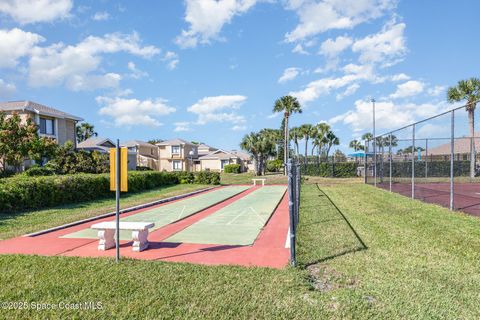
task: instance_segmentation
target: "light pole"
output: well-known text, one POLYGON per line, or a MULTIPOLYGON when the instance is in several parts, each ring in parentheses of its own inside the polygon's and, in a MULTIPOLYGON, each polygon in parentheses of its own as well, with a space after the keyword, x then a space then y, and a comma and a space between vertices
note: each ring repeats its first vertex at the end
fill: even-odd
POLYGON ((376 186, 377 182, 377 161, 376 142, 376 132, 375 113, 375 102, 376 102, 374 98, 371 99, 373 110, 373 139, 374 159, 374 166, 373 170, 374 178, 374 186, 376 186))

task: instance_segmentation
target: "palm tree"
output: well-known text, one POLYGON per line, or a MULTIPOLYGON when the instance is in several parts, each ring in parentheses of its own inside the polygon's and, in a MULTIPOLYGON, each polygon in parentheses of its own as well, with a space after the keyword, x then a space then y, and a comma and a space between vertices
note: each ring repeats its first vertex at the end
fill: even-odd
MULTIPOLYGON (((355 139, 351 141, 350 140, 349 147, 351 148, 356 152, 364 149, 364 147, 361 142, 355 139)), ((358 159, 358 158, 356 154, 355 155, 355 160, 357 163, 358 159)))
MULTIPOLYGON (((284 112, 285 127, 284 138, 284 159, 285 163, 288 159, 289 145, 288 121, 291 114, 296 113, 301 113, 302 109, 300 104, 296 98, 289 95, 280 98, 276 100, 274 105, 273 112, 284 112)), ((285 170, 285 176, 287 173, 286 168, 285 170)))
POLYGON ((305 142, 305 157, 304 162, 305 170, 307 170, 308 156, 308 142, 310 138, 314 138, 315 133, 316 129, 313 125, 309 124, 304 124, 299 127, 300 131, 302 137, 305 142))
POLYGON ((251 154, 254 162, 254 168, 255 172, 254 173, 255 175, 259 175, 259 137, 258 133, 252 132, 251 133, 244 136, 240 144, 241 149, 245 150, 246 151, 250 154, 251 154))
POLYGON ((470 152, 471 150, 470 161, 470 176, 472 179, 475 175, 475 151, 474 142, 475 134, 474 117, 474 113, 478 100, 480 100, 480 80, 473 77, 467 80, 461 80, 456 84, 458 86, 450 87, 447 92, 447 100, 451 103, 460 101, 467 100, 466 110, 468 113, 468 118, 470 131, 471 143, 470 152))
POLYGON ((297 157, 298 159, 299 151, 299 144, 298 144, 300 136, 300 131, 298 127, 293 127, 289 132, 290 140, 293 140, 295 147, 297 157))
POLYGON ((340 144, 340 140, 339 139, 333 132, 334 131, 330 131, 325 135, 327 147, 326 153, 327 159, 328 162, 328 157, 331 147, 335 145, 339 145, 340 144))
POLYGON ((315 136, 313 140, 313 145, 317 148, 318 162, 319 164, 320 162, 320 157, 323 150, 327 142, 326 137, 327 133, 331 130, 331 127, 326 123, 318 123, 316 127, 316 132, 315 136))
POLYGON ((94 131, 94 126, 86 122, 83 122, 83 123, 76 127, 76 134, 78 142, 81 142, 86 140, 94 136, 98 136, 98 133, 94 131))

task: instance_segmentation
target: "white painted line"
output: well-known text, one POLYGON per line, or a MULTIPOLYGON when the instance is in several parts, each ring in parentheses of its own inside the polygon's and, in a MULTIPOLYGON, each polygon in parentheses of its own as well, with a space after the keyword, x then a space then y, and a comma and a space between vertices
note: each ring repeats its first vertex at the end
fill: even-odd
POLYGON ((286 240, 285 244, 285 248, 290 248, 290 229, 288 229, 286 240))
POLYGON ((179 220, 182 216, 185 211, 186 207, 185 205, 184 205, 177 219, 173 221, 179 220))
POLYGON ((245 208, 242 212, 233 219, 226 224, 226 225, 230 225, 235 221, 246 212, 245 208))

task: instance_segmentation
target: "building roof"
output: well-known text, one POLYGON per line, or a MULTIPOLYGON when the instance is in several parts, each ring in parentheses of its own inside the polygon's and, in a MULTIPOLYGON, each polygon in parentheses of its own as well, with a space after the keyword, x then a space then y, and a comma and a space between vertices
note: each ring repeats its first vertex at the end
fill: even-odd
POLYGON ((31 101, 26 100, 24 101, 16 101, 0 102, 0 111, 29 111, 40 115, 44 115, 53 117, 58 118, 71 119, 76 121, 80 121, 84 120, 83 118, 69 114, 54 108, 50 107, 31 101))
POLYGON ((168 140, 155 144, 158 146, 176 145, 185 145, 196 146, 196 145, 192 143, 182 139, 178 138, 174 139, 168 140))
POLYGON ((240 157, 228 151, 227 151, 219 149, 217 150, 212 152, 206 155, 199 157, 199 160, 209 160, 216 159, 220 160, 236 158, 240 158, 240 157))
POLYGON ((243 151, 236 150, 232 150, 231 153, 237 155, 240 159, 244 160, 248 160, 247 161, 252 159, 252 156, 249 154, 243 151))
MULTIPOLYGON (((471 140, 469 136, 464 138, 458 138, 454 139, 454 154, 470 154, 471 140)), ((450 155, 451 151, 451 146, 450 142, 434 147, 429 147, 427 151, 429 155, 450 155)), ((474 147, 477 152, 480 150, 480 139, 476 133, 476 137, 474 139, 474 147)), ((424 150, 421 154, 425 154, 424 150)), ((421 146, 424 147, 424 145, 421 146)))
POLYGON ((88 139, 77 144, 77 149, 82 149, 97 150, 101 152, 108 152, 111 147, 115 145, 114 142, 107 138, 97 137, 92 137, 88 139), (107 146, 103 145, 106 143, 113 145, 111 146, 107 146))
POLYGON ((121 144, 123 145, 121 146, 130 147, 138 146, 149 147, 157 147, 156 145, 152 144, 149 143, 144 141, 138 140, 130 140, 121 144))

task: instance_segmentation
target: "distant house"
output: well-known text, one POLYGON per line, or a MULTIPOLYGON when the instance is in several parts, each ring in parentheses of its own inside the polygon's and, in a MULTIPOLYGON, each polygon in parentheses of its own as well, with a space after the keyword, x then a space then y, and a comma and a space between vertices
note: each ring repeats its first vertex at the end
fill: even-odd
POLYGON ((175 139, 164 141, 156 144, 159 149, 159 171, 195 171, 196 169, 194 164, 194 160, 198 158, 198 146, 182 139, 175 139))
POLYGON ((159 147, 144 141, 136 140, 132 140, 124 143, 121 145, 128 148, 132 152, 136 153, 136 160, 137 166, 147 167, 153 170, 158 171, 160 170, 159 165, 159 147))
POLYGON ((235 150, 233 150, 230 152, 236 155, 242 160, 245 171, 252 171, 252 173, 255 169, 253 159, 251 155, 243 151, 235 150))
POLYGON ((75 116, 51 107, 46 106, 32 101, 11 101, 7 102, 0 102, 0 112, 5 112, 7 116, 17 112, 23 121, 27 122, 27 119, 31 119, 38 125, 39 135, 55 139, 59 144, 63 145, 65 142, 70 141, 76 144, 76 126, 77 122, 82 121, 82 117, 75 116))
MULTIPOLYGON (((96 151, 105 154, 109 155, 109 151, 111 148, 115 148, 115 143, 111 140, 107 138, 97 137, 92 137, 77 144, 77 150, 90 151, 96 151)), ((137 154, 134 152, 129 150, 128 155, 128 170, 135 170, 137 166, 137 154)))
POLYGON ((242 173, 249 170, 248 163, 244 159, 246 158, 244 153, 239 153, 238 151, 232 152, 219 149, 206 155, 199 157, 200 164, 201 166, 201 170, 216 171, 220 172, 224 170, 225 165, 234 164, 240 164, 242 173))
POLYGON ((198 145, 198 156, 200 157, 208 154, 217 150, 219 149, 210 146, 203 143, 202 143, 198 145))

